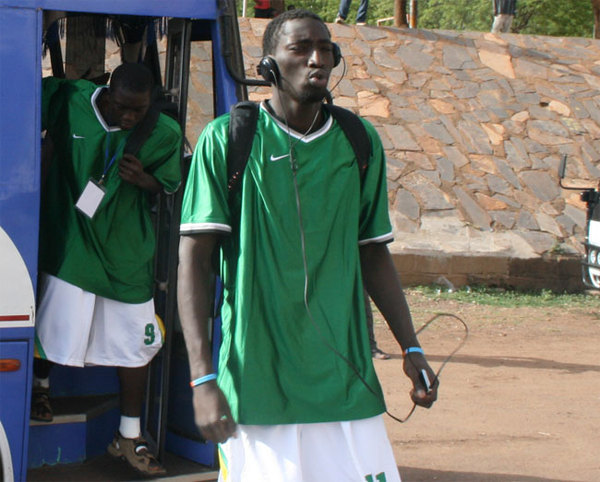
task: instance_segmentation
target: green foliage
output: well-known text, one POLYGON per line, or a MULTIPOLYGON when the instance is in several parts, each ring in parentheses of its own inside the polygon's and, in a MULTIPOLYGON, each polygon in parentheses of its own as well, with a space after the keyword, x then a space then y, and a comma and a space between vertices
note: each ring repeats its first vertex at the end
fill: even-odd
MULTIPOLYGON (((340 1, 338 0, 285 0, 286 8, 292 5, 297 8, 307 9, 317 13, 327 22, 331 23, 336 19, 340 1)), ((378 2, 371 0, 368 9, 368 23, 375 24, 377 19, 394 16, 394 4, 393 0, 385 0, 378 2)), ((354 23, 356 16, 360 0, 352 0, 351 7, 347 19, 349 23, 354 23)), ((253 12, 254 2, 251 0, 247 0, 247 16, 253 16, 253 12)), ((238 0, 238 11, 241 16, 242 10, 242 2, 238 0)))
POLYGON ((482 286, 468 287, 450 292, 443 286, 431 285, 433 286, 423 286, 407 289, 406 292, 415 291, 428 297, 470 303, 506 307, 528 306, 533 307, 571 307, 600 309, 600 296, 581 294, 560 294, 554 293, 549 290, 525 291, 520 291, 482 286))
POLYGON ((593 30, 593 13, 590 0, 571 0, 567 2, 563 0, 521 0, 517 5, 518 10, 513 23, 513 31, 517 33, 557 36, 568 36, 591 37, 593 30))
MULTIPOLYGON (((571 0, 567 2, 563 0, 517 0, 517 13, 514 19, 512 29, 513 33, 560 36, 572 36, 591 37, 593 28, 593 14, 590 0, 571 0)), ((454 0, 450 2, 443 0, 419 0, 420 11, 419 27, 434 29, 490 31, 493 20, 492 0, 454 0)))
MULTIPOLYGON (((517 0, 517 13, 513 22, 512 31, 516 33, 539 35, 591 37, 593 29, 593 14, 590 0, 517 0)), ((418 0, 418 27, 426 29, 490 31, 493 20, 493 0, 418 0)), ((340 0, 286 0, 286 6, 309 9, 321 15, 326 22, 333 22, 337 14, 340 0)), ((370 0, 368 14, 368 23, 375 24, 378 19, 394 16, 394 0, 370 0)), ((352 0, 350 12, 347 19, 350 24, 354 22, 360 0, 352 0)), ((248 0, 247 11, 249 16, 253 15, 253 0, 248 0)), ((241 14, 241 2, 238 9, 241 14)))
POLYGON ((418 3, 419 7, 418 26, 425 29, 463 30, 490 31, 493 19, 493 13, 491 0, 455 0, 451 1, 443 0, 420 0, 418 3))

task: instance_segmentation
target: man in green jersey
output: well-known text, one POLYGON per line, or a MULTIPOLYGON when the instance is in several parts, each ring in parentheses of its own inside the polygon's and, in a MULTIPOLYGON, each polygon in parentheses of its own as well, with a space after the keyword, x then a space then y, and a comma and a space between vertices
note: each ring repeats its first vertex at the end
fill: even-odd
POLYGON ((273 84, 273 97, 261 105, 254 139, 239 191, 230 199, 226 161, 229 115, 221 116, 207 126, 197 143, 182 208, 178 294, 179 313, 188 350, 196 422, 205 438, 220 443, 221 479, 297 481, 328 480, 400 480, 382 418, 386 406, 373 366, 365 317, 362 282, 388 322, 405 355, 404 370, 413 383, 412 400, 428 408, 436 400, 438 383, 419 346, 402 288, 386 245, 393 237, 387 209, 385 159, 381 142, 373 126, 363 119, 373 150, 365 175, 360 177, 354 151, 339 124, 322 107, 331 70, 340 56, 321 17, 304 10, 293 10, 276 17, 266 28, 263 41, 262 74, 273 84), (217 377, 211 359, 208 324, 211 317, 212 254, 220 248, 220 274, 225 288, 221 312, 223 335, 217 377))
POLYGON ((98 86, 85 80, 43 79, 42 127, 47 132, 44 143, 49 165, 45 168, 40 231, 40 268, 39 299, 36 322, 36 347, 38 359, 34 365, 34 383, 31 418, 48 421, 53 418, 48 396, 50 362, 73 366, 97 365, 116 366, 121 386, 121 419, 119 429, 108 451, 113 455, 124 458, 136 469, 148 475, 164 474, 164 469, 152 455, 140 433, 140 418, 149 362, 161 347, 163 338, 152 300, 154 232, 150 216, 151 196, 161 191, 174 192, 180 184, 180 155, 182 136, 178 122, 161 114, 152 132, 136 155, 123 153, 128 137, 150 108, 153 78, 151 72, 141 64, 123 64, 113 71, 110 86, 98 86))

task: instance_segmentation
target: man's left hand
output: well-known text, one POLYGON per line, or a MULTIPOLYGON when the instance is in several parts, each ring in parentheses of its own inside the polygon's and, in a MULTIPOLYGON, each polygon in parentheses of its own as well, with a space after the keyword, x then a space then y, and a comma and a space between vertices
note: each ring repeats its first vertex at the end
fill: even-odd
POLYGON ((139 186, 143 178, 146 174, 144 171, 143 166, 140 160, 131 154, 124 154, 118 165, 119 170, 119 174, 122 179, 132 184, 139 186))
POLYGON ((125 181, 152 193, 156 193, 160 191, 161 187, 160 183, 151 175, 145 172, 142 163, 138 158, 131 154, 124 154, 120 161, 118 166, 119 172, 119 176, 125 181))
POLYGON ((435 374, 427 362, 426 358, 420 353, 409 353, 404 356, 403 368, 406 374, 411 380, 413 384, 413 388, 411 391, 411 398, 414 403, 425 408, 430 408, 437 399, 437 394, 439 385, 439 381, 435 374))

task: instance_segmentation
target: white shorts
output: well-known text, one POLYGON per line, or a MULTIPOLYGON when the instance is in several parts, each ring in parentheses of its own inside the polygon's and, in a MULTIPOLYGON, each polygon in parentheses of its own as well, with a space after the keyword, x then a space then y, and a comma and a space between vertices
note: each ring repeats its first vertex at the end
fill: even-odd
POLYGON ((355 421, 264 426, 252 425, 239 425, 236 438, 232 438, 219 446, 220 469, 219 482, 376 482, 400 482, 400 477, 382 417, 380 416, 355 421))
POLYGON ((98 296, 50 275, 41 274, 39 285, 39 300, 35 323, 36 333, 35 347, 37 356, 63 365, 76 366, 95 365, 129 367, 139 367, 147 365, 162 346, 164 335, 164 328, 155 314, 153 300, 139 304, 124 303, 98 296))

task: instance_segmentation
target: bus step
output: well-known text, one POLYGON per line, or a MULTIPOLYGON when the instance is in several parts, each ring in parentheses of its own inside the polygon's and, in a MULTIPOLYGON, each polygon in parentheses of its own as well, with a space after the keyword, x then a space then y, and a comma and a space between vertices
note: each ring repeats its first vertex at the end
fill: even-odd
MULTIPOLYGON (((81 463, 52 466, 46 466, 28 470, 27 477, 27 482, 55 482, 74 481, 97 482, 124 482, 143 481, 148 482, 148 478, 137 473, 124 462, 113 458, 107 454, 103 454, 81 463)), ((166 476, 151 478, 153 482, 163 481, 167 482, 215 482, 218 477, 218 471, 167 452, 162 462, 167 471, 166 476)))
POLYGON ((82 461, 104 452, 114 436, 119 420, 118 395, 110 394, 106 395, 83 396, 51 398, 55 419, 51 422, 30 421, 29 448, 28 468, 32 468, 47 465, 65 464, 82 461))

